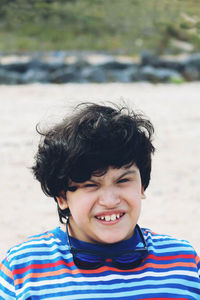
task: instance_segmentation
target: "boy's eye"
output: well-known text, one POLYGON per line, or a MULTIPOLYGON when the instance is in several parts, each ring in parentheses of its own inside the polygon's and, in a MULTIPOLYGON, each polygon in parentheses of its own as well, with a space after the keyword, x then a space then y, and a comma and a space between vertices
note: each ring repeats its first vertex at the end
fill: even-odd
POLYGON ((127 178, 122 178, 124 179, 120 179, 117 183, 124 183, 129 181, 129 179, 127 178))
POLYGON ((79 188, 76 186, 69 186, 68 189, 70 192, 74 192, 79 188))
POLYGON ((89 184, 85 184, 84 187, 89 188, 96 187, 96 184, 92 183, 87 183, 89 184))

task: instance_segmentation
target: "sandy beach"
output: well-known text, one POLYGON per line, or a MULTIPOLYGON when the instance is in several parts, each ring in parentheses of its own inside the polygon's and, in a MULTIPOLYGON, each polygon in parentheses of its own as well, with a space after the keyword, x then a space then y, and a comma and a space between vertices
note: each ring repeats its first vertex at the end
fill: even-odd
POLYGON ((150 186, 146 191, 147 198, 143 201, 143 209, 139 224, 144 227, 150 228, 155 232, 173 235, 178 238, 189 240, 196 250, 200 253, 200 186, 199 182, 200 172, 200 83, 194 82, 180 85, 166 84, 153 85, 148 83, 120 84, 82 84, 44 85, 38 84, 15 86, 0 86, 1 114, 0 125, 0 188, 1 192, 0 209, 0 260, 4 257, 7 250, 12 246, 21 242, 29 236, 40 233, 59 225, 55 201, 45 196, 42 192, 39 184, 33 177, 30 170, 39 138, 35 130, 36 123, 40 123, 44 126, 54 123, 64 116, 75 104, 81 101, 91 101, 101 103, 106 101, 119 102, 123 100, 135 109, 143 111, 151 120, 155 127, 155 135, 154 142, 156 150, 153 160, 153 167, 150 186))

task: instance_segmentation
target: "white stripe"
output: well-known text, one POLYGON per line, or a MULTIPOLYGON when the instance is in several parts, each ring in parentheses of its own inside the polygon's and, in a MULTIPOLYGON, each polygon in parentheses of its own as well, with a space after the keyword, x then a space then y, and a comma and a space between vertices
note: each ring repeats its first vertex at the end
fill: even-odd
MULTIPOLYGON (((153 246, 149 246, 148 244, 148 250, 152 250, 154 255, 156 256, 156 254, 161 253, 165 253, 165 256, 168 256, 168 252, 170 256, 172 256, 178 253, 179 254, 185 254, 190 253, 191 255, 191 249, 189 249, 185 247, 182 247, 178 246, 180 247, 160 248, 160 249, 153 246)), ((150 252, 149 254, 151 254, 150 252)))
MULTIPOLYGON (((179 276, 179 279, 173 278, 171 280, 173 284, 177 279, 177 283, 182 283, 183 281, 186 286, 187 281, 189 286, 194 285, 191 281, 188 281, 183 277, 187 276, 192 278, 190 279, 198 278, 195 272, 185 271, 169 271, 160 273, 152 272, 147 272, 142 274, 122 275, 124 274, 107 275, 99 277, 80 277, 74 278, 74 276, 68 276, 60 279, 56 278, 57 279, 42 280, 38 282, 28 282, 24 284, 23 288, 19 290, 22 295, 26 288, 30 286, 36 287, 40 287, 47 285, 54 285, 70 283, 69 287, 65 287, 64 290, 73 291, 74 289, 74 285, 71 285, 74 281, 76 287, 76 283, 85 283, 86 287, 78 285, 78 288, 83 289, 88 289, 89 283, 93 283, 102 281, 103 282, 109 283, 109 288, 108 286, 104 288, 104 285, 96 285, 92 288, 96 289, 100 286, 101 289, 107 289, 117 287, 124 284, 118 283, 120 284, 116 283, 110 284, 109 282, 114 280, 117 281, 123 280, 123 281, 127 288, 129 286, 134 286, 136 287, 144 284, 145 281, 147 285, 150 281, 153 284, 159 285, 157 280, 159 277, 159 284, 161 284, 161 281, 166 281, 166 283, 171 283, 169 278, 165 279, 160 277, 179 276), (143 280, 137 283, 135 280, 143 278, 143 280), (132 283, 124 282, 127 280, 134 280, 132 283), (145 278, 147 277, 155 277, 151 280, 145 278)), ((60 292, 63 289, 59 289, 60 292)), ((91 290, 92 286, 91 284, 91 290)))
MULTIPOLYGON (((102 289, 101 292, 97 293, 91 293, 93 294, 88 293, 88 290, 92 290, 87 285, 86 293, 84 294, 78 293, 78 291, 83 291, 82 287, 77 287, 77 293, 74 295, 69 295, 70 299, 83 299, 94 298, 99 299, 100 295, 104 300, 106 296, 108 299, 117 298, 128 296, 140 296, 152 294, 157 295, 164 293, 168 293, 180 295, 189 296, 195 296, 195 293, 190 292, 190 291, 177 288, 170 287, 170 288, 166 287, 160 288, 157 283, 155 288, 150 288, 152 289, 147 288, 145 291, 144 289, 136 290, 134 289, 130 291, 122 291, 120 292, 119 290, 115 292, 111 289, 111 293, 103 293, 102 289)), ((34 291, 34 295, 44 295, 53 294, 54 292, 55 295, 59 292, 62 292, 59 290, 49 291, 49 289, 45 290, 34 291)), ((53 298, 46 298, 49 299, 56 299, 55 298, 51 297, 53 298)), ((59 296, 59 299, 64 298, 59 296)), ((66 295, 65 298, 66 300, 66 295)))
POLYGON ((5 288, 14 293, 15 291, 14 286, 8 282, 2 277, 0 277, 0 284, 5 288))
POLYGON ((0 299, 5 300, 16 300, 16 297, 13 297, 7 294, 4 294, 0 289, 0 299))
POLYGON ((56 245, 54 245, 47 247, 39 247, 39 245, 36 249, 36 247, 31 248, 25 248, 20 251, 16 253, 14 253, 8 256, 9 261, 10 260, 14 257, 14 258, 18 259, 17 257, 22 255, 26 255, 26 254, 30 255, 30 253, 37 253, 46 252, 48 256, 51 252, 55 251, 65 251, 69 250, 67 246, 59 246, 55 244, 56 245))
POLYGON ((164 241, 156 241, 152 242, 152 240, 150 241, 147 240, 147 244, 152 244, 156 246, 154 247, 158 246, 162 246, 166 245, 170 247, 171 245, 175 246, 180 247, 180 246, 185 247, 191 250, 192 249, 193 251, 193 248, 189 245, 185 243, 182 243, 172 242, 168 240, 164 241))
POLYGON ((191 244, 186 240, 175 238, 171 236, 165 235, 160 235, 156 234, 156 235, 151 234, 151 232, 147 232, 149 233, 145 235, 144 233, 146 239, 148 240, 148 238, 152 240, 153 242, 157 242, 157 240, 165 240, 169 242, 170 240, 170 242, 174 242, 179 244, 180 243, 187 244, 185 245, 191 246, 191 244))
POLYGON ((167 239, 162 240, 158 239, 159 240, 154 240, 150 238, 148 239, 150 240, 146 239, 147 243, 153 244, 157 246, 158 245, 167 245, 171 246, 169 245, 174 245, 186 247, 192 249, 193 249, 191 245, 190 244, 186 242, 181 240, 167 239))
POLYGON ((38 245, 43 244, 48 245, 58 243, 60 247, 61 246, 65 246, 66 245, 62 245, 60 240, 58 238, 54 238, 52 237, 47 240, 45 239, 37 240, 33 240, 25 242, 17 246, 11 248, 9 254, 10 255, 12 256, 12 253, 16 251, 20 251, 18 250, 25 248, 23 247, 28 247, 32 245, 38 245))
POLYGON ((61 254, 57 252, 51 255, 30 255, 24 258, 18 259, 15 260, 10 263, 11 266, 16 266, 22 264, 30 263, 32 261, 34 264, 34 261, 38 261, 39 265, 41 260, 42 263, 43 262, 46 260, 53 260, 57 258, 59 258, 63 260, 69 260, 70 257, 72 257, 72 254, 70 253, 61 256, 61 254))

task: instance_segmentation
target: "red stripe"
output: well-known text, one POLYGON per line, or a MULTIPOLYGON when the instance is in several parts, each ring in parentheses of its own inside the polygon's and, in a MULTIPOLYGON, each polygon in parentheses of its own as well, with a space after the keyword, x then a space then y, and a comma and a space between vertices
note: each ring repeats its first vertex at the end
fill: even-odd
POLYGON ((192 254, 182 254, 178 255, 164 256, 156 256, 152 254, 150 254, 146 257, 148 258, 156 260, 159 260, 157 261, 162 260, 162 261, 165 260, 171 260, 175 259, 175 260, 179 258, 184 259, 195 259, 195 256, 192 254))
MULTIPOLYGON (((65 267, 58 270, 54 270, 46 271, 41 273, 41 272, 36 273, 36 272, 32 273, 24 274, 23 273, 24 277, 15 280, 15 285, 22 283, 28 278, 36 278, 40 277, 40 278, 44 277, 57 276, 63 274, 71 273, 72 274, 80 274, 78 273, 87 274, 97 274, 102 273, 106 271, 110 271, 121 272, 121 270, 118 269, 113 267, 104 266, 95 270, 87 270, 73 269, 71 270, 65 267)), ((158 265, 150 263, 146 263, 144 266, 136 268, 137 269, 123 270, 123 271, 128 273, 134 271, 140 271, 144 270, 148 268, 155 268, 172 270, 175 267, 191 267, 195 268, 196 265, 191 263, 175 263, 163 265, 160 264, 158 265)), ((31 265, 27 268, 31 268, 36 266, 41 268, 41 265, 31 265)), ((43 269, 47 265, 51 265, 52 267, 52 264, 47 264, 42 266, 43 269)), ((21 271, 24 269, 20 269, 18 273, 22 273, 25 271, 21 271)), ((60 264, 64 264, 67 265, 63 260, 60 264)), ((69 265, 74 266, 73 262, 69 265)), ((56 265, 59 265, 59 261, 58 263, 57 261, 56 265)))
POLYGON ((200 262, 200 257, 197 255, 195 259, 196 259, 196 264, 198 265, 200 262))
POLYGON ((45 238, 50 238, 50 237, 55 235, 52 233, 46 233, 43 235, 35 236, 28 238, 27 238, 25 242, 37 240, 45 238))
POLYGON ((60 260, 54 263, 42 264, 31 264, 23 268, 17 269, 16 268, 13 272, 13 275, 20 274, 22 274, 27 271, 33 269, 42 269, 53 268, 59 266, 64 265, 68 267, 70 267, 74 265, 74 263, 73 262, 69 263, 64 262, 66 261, 60 260))
POLYGON ((10 270, 2 263, 0 263, 0 270, 7 276, 12 279, 13 279, 13 275, 11 271, 12 270, 10 270))
MULTIPOLYGON (((13 270, 13 275, 19 274, 23 274, 29 270, 38 269, 47 269, 46 272, 48 272, 48 269, 54 268, 60 266, 66 266, 69 268, 73 266, 74 266, 74 262, 67 263, 63 260, 59 260, 59 261, 53 263, 43 264, 30 264, 30 265, 23 268, 13 270)), ((149 267, 154 267, 162 269, 168 269, 171 267, 195 267, 194 263, 186 261, 177 261, 175 262, 167 263, 167 262, 163 264, 159 263, 158 264, 152 263, 146 263, 144 266, 136 268, 135 270, 140 270, 145 269, 149 267)), ((194 256, 189 254, 190 255, 184 255, 168 256, 158 257, 154 255, 151 254, 147 256, 145 260, 149 259, 147 258, 151 258, 157 261, 161 261, 165 260, 168 261, 179 258, 186 259, 190 258, 194 258, 194 256)), ((102 269, 101 270, 100 272, 102 272, 104 268, 116 270, 116 268, 108 267, 106 267, 106 266, 99 269, 98 270, 102 269)), ((92 271, 87 270, 87 272, 85 269, 86 273, 90 273, 92 271)), ((97 269, 95 272, 97 272, 98 273, 97 269)))
MULTIPOLYGON (((19 274, 26 272, 31 269, 45 269, 52 268, 63 265, 70 267, 74 265, 74 263, 73 262, 69 263, 64 262, 66 261, 60 260, 58 261, 53 263, 41 264, 31 264, 23 268, 17 269, 16 268, 13 272, 14 275, 19 274)), ((145 260, 149 259, 149 258, 154 260, 157 261, 163 261, 177 260, 178 258, 185 259, 189 259, 194 258, 194 255, 188 254, 190 255, 182 254, 184 255, 168 256, 158 257, 154 255, 151 254, 147 256, 145 260)), ((182 266, 180 265, 184 264, 182 265, 185 266, 185 262, 183 261, 178 262, 176 261, 176 265, 182 266)), ((168 265, 166 261, 166 266, 168 265)), ((159 263, 157 266, 158 267, 159 267, 159 263)), ((163 268, 163 265, 160 267, 163 268)))

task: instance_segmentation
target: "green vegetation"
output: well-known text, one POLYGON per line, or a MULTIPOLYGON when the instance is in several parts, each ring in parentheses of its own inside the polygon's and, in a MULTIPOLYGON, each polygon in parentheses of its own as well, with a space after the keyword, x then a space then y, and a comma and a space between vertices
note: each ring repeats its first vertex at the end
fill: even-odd
POLYGON ((86 50, 109 51, 132 55, 136 54, 143 49, 149 49, 159 54, 167 53, 174 54, 184 51, 198 51, 200 48, 200 6, 198 0, 85 0, 0 0, 0 51, 36 51, 59 50, 86 50))

